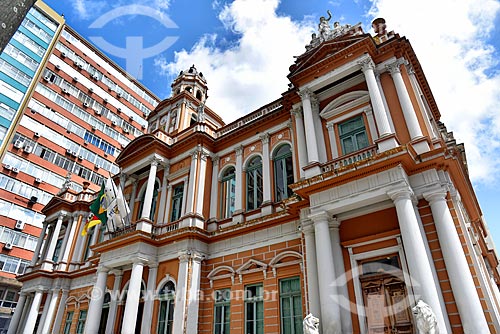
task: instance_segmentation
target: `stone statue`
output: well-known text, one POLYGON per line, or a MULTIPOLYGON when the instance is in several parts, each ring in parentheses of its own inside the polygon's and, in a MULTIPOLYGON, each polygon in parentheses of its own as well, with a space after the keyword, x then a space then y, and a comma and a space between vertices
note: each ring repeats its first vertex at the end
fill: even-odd
POLYGON ((319 334, 319 319, 311 314, 310 312, 304 319, 303 322, 303 333, 306 334, 319 334))
POLYGON ((327 9, 328 17, 328 18, 323 17, 325 16, 320 17, 320 21, 318 25, 318 28, 319 36, 323 41, 328 39, 329 34, 330 36, 331 28, 329 22, 332 16, 330 11, 328 10, 327 9))
POLYGON ((411 309, 414 315, 418 334, 439 334, 439 329, 438 329, 436 317, 430 306, 422 300, 419 300, 416 305, 411 309))

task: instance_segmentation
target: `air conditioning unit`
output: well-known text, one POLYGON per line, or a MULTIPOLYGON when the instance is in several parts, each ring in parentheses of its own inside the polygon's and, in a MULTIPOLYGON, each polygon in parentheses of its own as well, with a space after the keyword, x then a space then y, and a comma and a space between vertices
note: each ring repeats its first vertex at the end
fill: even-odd
POLYGON ((126 128, 124 128, 123 131, 124 133, 129 134, 130 131, 126 128))
POLYGON ((56 70, 60 70, 61 66, 60 68, 60 65, 56 65, 55 68, 56 70))
POLYGON ((84 145, 87 146, 88 144, 88 142, 86 141, 84 141, 84 145))
POLYGON ((23 221, 19 220, 17 220, 15 224, 15 229, 19 230, 23 230, 25 225, 25 223, 23 221))
POLYGON ((126 145, 122 143, 121 146, 122 149, 125 148, 126 145))
POLYGON ((94 75, 93 78, 93 79, 98 80, 99 80, 99 79, 98 75, 94 75))
POLYGON ((142 124, 141 127, 142 129, 146 129, 146 125, 142 124))
POLYGON ((3 247, 5 249, 11 250, 13 248, 13 244, 9 242, 7 243, 5 243, 3 247))
POLYGON ((92 126, 92 131, 96 131, 96 127, 94 126, 92 126))
POLYGON ((64 52, 62 52, 61 55, 62 58, 65 58, 66 57, 66 53, 64 52))
POLYGON ((117 108, 117 112, 120 113, 121 113, 122 109, 121 108, 117 108))
POLYGON ((114 120, 112 123, 113 126, 116 126, 117 124, 116 120, 115 122, 114 120))
POLYGON ((132 121, 135 119, 133 118, 135 117, 131 116, 128 118, 132 121))
POLYGON ((6 170, 10 170, 13 168, 11 166, 7 164, 8 165, 4 165, 4 167, 6 170))
POLYGON ((12 172, 17 173, 19 172, 18 168, 14 167, 12 168, 12 172))
POLYGON ((83 106, 86 108, 88 108, 90 106, 89 103, 85 102, 84 104, 83 102, 83 106))
POLYGON ((34 183, 42 183, 42 182, 41 178, 37 177, 37 179, 36 177, 34 181, 36 182, 34 183))
POLYGON ((74 63, 74 65, 78 66, 78 61, 76 60, 72 63, 74 63))
POLYGON ((95 110, 95 114, 97 115, 101 115, 101 111, 99 110, 95 110))
POLYGON ((31 153, 33 149, 33 147, 31 145, 25 145, 23 149, 25 153, 31 153))
POLYGON ((39 138, 40 136, 41 135, 37 132, 35 132, 34 135, 34 137, 39 138))
POLYGON ((31 197, 28 202, 29 205, 33 205, 37 203, 38 201, 38 197, 34 196, 31 196, 31 197))
POLYGON ((63 88, 62 91, 64 94, 69 94, 69 91, 65 88, 63 88))
POLYGON ((44 76, 44 78, 42 78, 46 81, 49 81, 50 77, 48 76, 44 76))
POLYGON ((105 104, 108 103, 108 99, 106 98, 104 98, 103 101, 105 104))
POLYGON ((14 143, 14 147, 18 149, 21 149, 24 145, 24 141, 18 139, 18 141, 17 139, 14 143))
POLYGON ((78 158, 79 160, 83 160, 83 156, 81 155, 79 155, 78 158))
POLYGON ((77 156, 77 152, 76 151, 72 151, 71 154, 74 158, 75 157, 77 156))
POLYGON ((96 164, 94 165, 94 169, 99 169, 102 167, 100 165, 96 164))
POLYGON ((79 63, 81 64, 78 64, 78 68, 81 69, 83 69, 83 64, 79 63))
POLYGON ((78 82, 78 78, 77 77, 73 77, 73 81, 76 82, 78 82))
POLYGON ((121 98, 122 97, 122 93, 120 92, 118 92, 117 95, 118 98, 121 98))

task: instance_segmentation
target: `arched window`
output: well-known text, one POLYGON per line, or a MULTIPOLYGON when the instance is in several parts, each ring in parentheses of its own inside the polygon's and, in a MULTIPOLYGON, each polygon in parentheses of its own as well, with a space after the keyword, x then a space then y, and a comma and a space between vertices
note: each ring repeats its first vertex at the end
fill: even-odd
MULTIPOLYGON (((153 221, 155 216, 157 200, 158 195, 159 183, 155 181, 154 187, 152 203, 150 213, 148 218, 153 221)), ((146 192, 146 188, 145 188, 142 195, 140 203, 140 205, 137 217, 138 219, 141 218, 145 197, 146 192)))
POLYGON ((231 217, 235 209, 235 198, 236 194, 235 189, 236 184, 235 179, 235 168, 230 166, 224 173, 222 177, 221 184, 221 218, 227 218, 231 217))
POLYGON ((202 100, 202 92, 199 90, 198 89, 196 93, 196 97, 198 100, 202 100))
POLYGON ((105 331, 106 326, 109 313, 109 309, 111 300, 111 296, 109 292, 106 292, 104 296, 103 304, 102 306, 102 310, 99 328, 99 333, 104 333, 105 331))
POLYGON ((168 281, 160 290, 158 295, 160 302, 159 314, 158 321, 158 334, 172 334, 173 318, 174 309, 175 291, 175 287, 172 281, 168 281))
POLYGON ((248 163, 246 171, 246 182, 247 190, 246 194, 247 202, 247 210, 251 210, 256 209, 262 204, 263 198, 263 188, 262 165, 262 160, 260 156, 255 157, 248 163))
POLYGON ((292 190, 288 186, 294 182, 293 173, 293 167, 292 154, 290 145, 285 144, 278 148, 274 154, 273 161, 274 159, 275 195, 275 200, 278 202, 284 200, 292 195, 292 190))

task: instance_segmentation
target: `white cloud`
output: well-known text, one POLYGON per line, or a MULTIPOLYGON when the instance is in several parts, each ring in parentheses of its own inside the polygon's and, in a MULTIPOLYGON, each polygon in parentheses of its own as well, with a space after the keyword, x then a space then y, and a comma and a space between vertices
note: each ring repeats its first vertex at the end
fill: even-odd
POLYGON ((449 131, 453 131, 458 142, 464 142, 468 159, 470 176, 474 183, 493 183, 500 170, 500 74, 497 61, 494 56, 495 48, 487 42, 494 28, 494 21, 500 10, 500 2, 495 0, 475 0, 458 2, 453 0, 423 0, 415 2, 396 0, 374 0, 370 13, 375 17, 385 17, 389 30, 394 30, 410 40, 428 80, 442 115, 442 119, 449 131))
POLYGON ((73 8, 79 19, 83 20, 87 20, 96 19, 100 16, 106 11, 116 8, 120 6, 136 5, 147 6, 151 7, 163 12, 169 9, 170 5, 170 0, 119 0, 111 2, 100 0, 72 0, 73 8))
POLYGON ((309 42, 313 26, 310 21, 295 22, 289 17, 276 15, 279 0, 236 0, 229 5, 225 5, 219 14, 219 18, 228 32, 236 33, 237 39, 228 49, 222 49, 217 46, 221 43, 221 37, 215 34, 203 36, 190 51, 183 50, 175 53, 175 60, 169 64, 164 58, 156 59, 155 64, 160 67, 169 79, 173 79, 180 71, 186 69, 195 63, 198 70, 203 72, 207 79, 209 88, 207 105, 219 114, 227 123, 255 109, 280 97, 282 92, 286 91, 288 82, 287 76, 289 67, 293 62, 293 55, 299 55, 305 51, 304 46, 309 42))
POLYGON ((86 20, 92 18, 96 18, 99 16, 95 13, 100 13, 107 5, 106 1, 79 0, 73 0, 73 8, 77 15, 79 19, 86 20))

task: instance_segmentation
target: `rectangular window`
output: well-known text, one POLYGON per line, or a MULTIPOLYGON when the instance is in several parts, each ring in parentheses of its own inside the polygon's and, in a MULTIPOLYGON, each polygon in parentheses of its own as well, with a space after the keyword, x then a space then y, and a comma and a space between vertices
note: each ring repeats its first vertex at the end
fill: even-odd
POLYGON ((15 308, 17 304, 16 299, 17 295, 15 291, 8 290, 3 301, 2 302, 2 307, 11 308, 15 308))
POLYGON ((173 188, 172 195, 172 204, 171 217, 170 221, 172 222, 177 220, 180 219, 181 215, 182 207, 183 195, 184 187, 184 183, 180 183, 173 188))
POLYGON ((338 125, 339 135, 343 154, 348 154, 362 149, 370 145, 369 144, 367 134, 364 123, 363 116, 359 116, 344 122, 338 125))
POLYGON ((86 320, 87 314, 87 310, 81 310, 79 314, 78 322, 77 325, 76 334, 83 334, 86 320))
POLYGON ((224 289, 215 291, 214 319, 214 334, 230 334, 230 301, 231 289, 224 289))
POLYGON ((302 300, 301 293, 300 280, 297 276, 297 278, 284 279, 280 281, 280 293, 281 315, 281 323, 282 333, 287 334, 303 334, 302 311, 302 300))
POLYGON ((245 287, 245 334, 264 334, 264 321, 263 298, 263 287, 261 283, 257 285, 251 285, 245 287))

